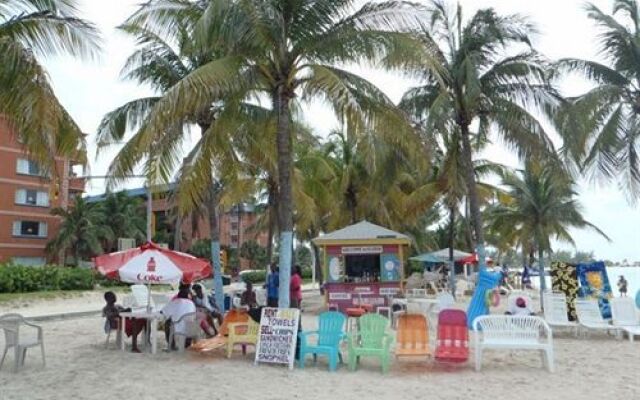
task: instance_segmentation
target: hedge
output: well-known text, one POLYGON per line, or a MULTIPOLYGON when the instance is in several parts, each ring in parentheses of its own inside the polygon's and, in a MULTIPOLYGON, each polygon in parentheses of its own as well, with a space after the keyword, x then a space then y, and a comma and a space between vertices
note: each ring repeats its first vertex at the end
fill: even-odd
POLYGON ((267 275, 266 271, 254 271, 252 272, 242 273, 241 277, 244 282, 249 282, 253 284, 265 282, 266 280, 266 275, 267 275))
POLYGON ((55 266, 31 267, 9 264, 0 264, 0 293, 19 293, 40 291, 63 290, 92 290, 96 282, 95 270, 87 269, 55 266))
MULTIPOLYGON (((242 274, 242 280, 245 282, 251 282, 252 284, 266 282, 267 271, 254 271, 252 272, 247 272, 242 274)), ((310 267, 302 267, 302 279, 312 279, 312 271, 310 267)))

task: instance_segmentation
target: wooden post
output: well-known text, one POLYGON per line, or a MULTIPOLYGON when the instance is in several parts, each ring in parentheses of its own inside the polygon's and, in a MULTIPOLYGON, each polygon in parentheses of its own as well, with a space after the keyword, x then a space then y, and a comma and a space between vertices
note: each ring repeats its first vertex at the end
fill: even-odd
POLYGON ((403 245, 399 243, 398 248, 398 253, 401 264, 400 267, 401 267, 400 280, 400 288, 404 293, 404 288, 405 270, 404 272, 405 266, 405 262, 403 252, 403 245))
MULTIPOLYGON (((327 254, 326 249, 326 245, 323 245, 322 248, 322 266, 321 266, 323 273, 324 278, 324 282, 327 282, 329 276, 328 273, 327 265, 326 260, 327 254)), ((328 307, 329 295, 327 290, 324 290, 324 295, 325 307, 328 307)))

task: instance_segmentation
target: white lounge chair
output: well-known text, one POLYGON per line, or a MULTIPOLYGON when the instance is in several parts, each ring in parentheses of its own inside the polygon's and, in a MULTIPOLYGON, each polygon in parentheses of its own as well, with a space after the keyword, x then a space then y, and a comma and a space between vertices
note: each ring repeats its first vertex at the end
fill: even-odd
POLYGON ((594 330, 598 331, 613 332, 618 336, 620 329, 612 325, 607 321, 603 319, 597 300, 588 300, 580 299, 575 302, 576 310, 579 324, 583 329, 585 336, 590 331, 594 330))
POLYGON ((612 315, 613 325, 621 328, 628 336, 630 341, 633 342, 635 336, 640 336, 640 324, 633 298, 626 297, 624 298, 615 298, 610 300, 612 315))
POLYGON ((475 341, 476 371, 480 371, 483 351, 487 349, 528 350, 536 350, 541 351, 543 363, 550 372, 554 371, 553 339, 551 328, 541 317, 531 316, 493 315, 487 315, 476 318, 473 323, 473 329, 475 333, 475 341))
POLYGON ((559 292, 552 292, 548 291, 543 293, 544 315, 545 320, 552 328, 565 328, 573 330, 577 337, 579 327, 578 323, 570 321, 568 317, 568 309, 566 301, 566 294, 559 292))
POLYGON ((25 320, 23 316, 19 314, 6 314, 0 317, 0 327, 4 332, 5 346, 0 364, 0 369, 10 348, 14 348, 14 371, 17 372, 20 367, 24 365, 27 349, 34 347, 40 347, 41 351, 43 366, 46 366, 43 339, 43 331, 41 327, 25 320), (36 336, 31 335, 30 337, 21 336, 20 329, 21 325, 36 329, 36 336))
POLYGON ((415 289, 410 289, 408 292, 408 296, 406 297, 420 298, 424 298, 427 296, 427 292, 426 289, 423 289, 417 288, 415 289))
POLYGON ((430 311, 428 315, 428 320, 430 329, 434 330, 437 326, 438 320, 438 316, 440 311, 451 308, 454 308, 455 304, 455 299, 452 294, 444 291, 438 293, 436 297, 437 304, 431 307, 430 311))

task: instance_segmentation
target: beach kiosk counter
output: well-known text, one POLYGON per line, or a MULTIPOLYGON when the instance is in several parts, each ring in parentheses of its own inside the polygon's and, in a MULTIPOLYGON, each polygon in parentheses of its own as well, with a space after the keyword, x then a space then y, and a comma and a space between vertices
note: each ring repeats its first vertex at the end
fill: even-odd
POLYGON ((325 301, 327 306, 337 307, 341 311, 359 304, 359 302, 376 306, 388 306, 390 298, 401 291, 404 274, 404 258, 411 240, 408 236, 365 221, 358 223, 319 237, 312 241, 322 249, 323 259, 322 258, 325 281, 325 301))

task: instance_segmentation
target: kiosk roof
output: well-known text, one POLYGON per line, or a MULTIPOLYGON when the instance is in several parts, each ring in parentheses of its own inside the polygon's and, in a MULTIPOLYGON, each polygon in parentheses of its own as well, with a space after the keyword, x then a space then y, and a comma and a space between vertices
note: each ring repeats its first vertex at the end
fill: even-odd
POLYGON ((334 244, 341 241, 348 242, 359 241, 386 242, 395 243, 399 242, 410 243, 410 238, 406 235, 402 234, 364 220, 360 222, 321 236, 312 240, 317 244, 334 244))

